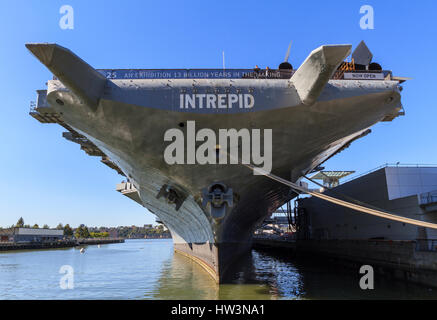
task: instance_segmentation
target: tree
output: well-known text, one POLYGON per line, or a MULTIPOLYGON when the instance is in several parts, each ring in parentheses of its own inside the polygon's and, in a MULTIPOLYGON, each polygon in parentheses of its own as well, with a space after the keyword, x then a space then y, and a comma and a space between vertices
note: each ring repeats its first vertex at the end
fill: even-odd
POLYGON ((66 224, 63 229, 64 229, 64 236, 69 237, 73 236, 73 231, 71 227, 70 228, 69 224, 66 224))
POLYGON ((33 224, 35 225, 31 228, 38 229, 39 227, 39 225, 37 224, 33 224))
POLYGON ((59 223, 56 228, 57 230, 61 230, 65 228, 64 227, 62 223, 59 223))
POLYGON ((16 227, 23 227, 24 225, 24 219, 21 217, 20 217, 16 224, 16 227))
POLYGON ((46 224, 44 224, 43 227, 43 229, 49 229, 50 227, 46 224))
POLYGON ((90 234, 88 228, 84 225, 82 224, 76 229, 75 234, 76 238, 89 238, 90 236, 90 234))
POLYGON ((109 233, 107 232, 91 232, 90 235, 90 237, 95 238, 102 238, 109 237, 109 233))

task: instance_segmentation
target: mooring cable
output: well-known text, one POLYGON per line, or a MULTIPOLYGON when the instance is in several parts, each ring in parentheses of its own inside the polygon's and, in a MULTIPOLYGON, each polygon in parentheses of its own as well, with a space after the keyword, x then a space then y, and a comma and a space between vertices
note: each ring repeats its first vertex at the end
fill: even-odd
MULTIPOLYGON (((424 227, 428 228, 437 229, 437 224, 404 217, 376 209, 369 208, 362 205, 356 204, 335 198, 316 191, 312 191, 306 188, 261 169, 248 164, 239 163, 253 171, 265 176, 299 191, 313 196, 338 205, 349 208, 354 210, 372 215, 391 220, 410 224, 424 227)), ((231 155, 228 156, 232 157, 231 155)))

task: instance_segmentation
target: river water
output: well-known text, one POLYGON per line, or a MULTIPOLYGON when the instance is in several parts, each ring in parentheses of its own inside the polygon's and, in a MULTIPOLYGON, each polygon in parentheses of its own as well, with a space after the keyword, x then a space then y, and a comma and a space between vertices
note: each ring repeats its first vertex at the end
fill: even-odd
POLYGON ((279 257, 268 253, 254 250, 245 258, 240 271, 236 271, 232 283, 217 286, 210 276, 199 266, 186 257, 174 253, 171 239, 157 240, 128 240, 124 243, 85 247, 85 252, 81 254, 78 248, 43 250, 0 252, 0 299, 238 299, 427 299, 437 299, 437 289, 423 287, 381 277, 375 274, 374 290, 362 290, 359 286, 360 274, 351 270, 342 270, 337 266, 297 260, 284 256, 279 257))

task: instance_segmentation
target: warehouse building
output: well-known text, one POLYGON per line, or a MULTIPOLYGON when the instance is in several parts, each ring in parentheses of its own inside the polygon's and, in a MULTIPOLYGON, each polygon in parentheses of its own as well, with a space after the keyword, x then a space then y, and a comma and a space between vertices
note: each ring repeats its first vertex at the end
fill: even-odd
POLYGON ((4 229, 0 230, 0 241, 21 242, 35 242, 54 241, 63 239, 64 235, 64 231, 55 229, 45 229, 14 227, 15 228, 4 229))

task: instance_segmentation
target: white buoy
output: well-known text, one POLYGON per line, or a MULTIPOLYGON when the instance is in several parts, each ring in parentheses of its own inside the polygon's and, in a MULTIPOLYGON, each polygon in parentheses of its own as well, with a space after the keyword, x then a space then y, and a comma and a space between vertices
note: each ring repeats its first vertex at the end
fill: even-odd
POLYGON ((102 247, 100 246, 102 245, 98 244, 98 248, 102 247))
POLYGON ((81 247, 80 252, 82 255, 85 251, 85 249, 83 248, 82 249, 81 247))

